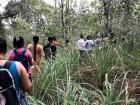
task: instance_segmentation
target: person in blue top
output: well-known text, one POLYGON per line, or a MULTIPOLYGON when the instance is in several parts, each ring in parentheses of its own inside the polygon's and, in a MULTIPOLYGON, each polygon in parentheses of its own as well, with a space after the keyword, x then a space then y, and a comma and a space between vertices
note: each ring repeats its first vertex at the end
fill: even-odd
MULTIPOLYGON (((28 77, 28 72, 27 74, 26 70, 23 65, 19 62, 15 61, 11 61, 10 67, 8 67, 8 69, 12 75, 13 78, 15 83, 16 90, 19 92, 21 90, 27 92, 31 91, 32 89, 32 84, 29 78, 28 77)), ((5 56, 7 52, 7 43, 5 39, 1 37, 0 38, 0 65, 5 65, 8 60, 7 61, 5 56)), ((28 105, 26 104, 21 104, 24 105, 28 105)))

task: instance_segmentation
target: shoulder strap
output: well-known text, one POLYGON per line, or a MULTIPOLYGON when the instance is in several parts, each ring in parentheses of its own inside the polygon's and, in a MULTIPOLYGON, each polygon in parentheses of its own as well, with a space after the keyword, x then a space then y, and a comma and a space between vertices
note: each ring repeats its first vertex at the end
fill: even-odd
MULTIPOLYGON (((16 50, 15 48, 13 51, 15 55, 19 54, 16 50)), ((24 49, 21 54, 25 55, 24 54, 26 53, 26 49, 24 49)))
POLYGON ((24 54, 25 56, 26 50, 25 48, 22 52, 23 56, 24 54))
POLYGON ((11 61, 7 61, 4 65, 3 67, 7 69, 9 69, 10 65, 11 67, 12 62, 11 61))
POLYGON ((3 67, 9 70, 12 75, 16 85, 16 88, 19 90, 21 86, 19 82, 20 81, 20 77, 17 71, 16 64, 16 63, 11 61, 7 61, 4 65, 3 67))
POLYGON ((15 48, 13 51, 15 55, 16 58, 13 58, 17 60, 15 61, 20 61, 21 60, 20 55, 24 55, 26 59, 26 57, 25 54, 27 50, 25 49, 20 53, 17 52, 15 48))
POLYGON ((18 53, 15 48, 13 51, 15 55, 16 57, 18 53))

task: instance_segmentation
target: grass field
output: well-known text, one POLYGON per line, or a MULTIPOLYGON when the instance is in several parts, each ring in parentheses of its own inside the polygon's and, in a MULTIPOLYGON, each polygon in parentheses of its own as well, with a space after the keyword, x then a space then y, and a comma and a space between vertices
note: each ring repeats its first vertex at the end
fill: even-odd
POLYGON ((42 73, 37 76, 33 78, 33 88, 32 92, 28 94, 28 98, 30 105, 139 105, 140 101, 140 58, 139 49, 136 41, 135 46, 130 52, 130 48, 125 46, 128 42, 124 43, 113 45, 112 44, 104 45, 102 49, 95 48, 91 54, 85 54, 85 56, 81 58, 79 54, 78 50, 69 50, 59 49, 57 56, 55 60, 45 61, 42 67, 42 73))

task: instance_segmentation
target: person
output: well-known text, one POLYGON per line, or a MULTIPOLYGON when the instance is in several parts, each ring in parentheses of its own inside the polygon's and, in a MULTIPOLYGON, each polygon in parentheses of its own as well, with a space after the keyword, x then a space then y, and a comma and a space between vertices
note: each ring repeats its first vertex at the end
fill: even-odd
POLYGON ((39 44, 38 45, 39 39, 40 38, 36 35, 34 35, 32 39, 33 40, 33 44, 29 44, 27 47, 28 50, 31 51, 31 52, 33 56, 34 61, 34 65, 37 65, 38 69, 35 69, 39 71, 32 71, 33 74, 38 74, 36 73, 41 72, 41 69, 40 69, 43 59, 44 55, 43 46, 39 44))
POLYGON ((54 37, 50 36, 48 38, 48 43, 44 45, 43 49, 45 56, 46 59, 50 59, 51 57, 51 44, 53 40, 53 38, 54 37))
POLYGON ((59 45, 59 44, 54 36, 49 36, 48 39, 48 43, 44 45, 43 49, 45 54, 45 58, 48 59, 53 58, 51 59, 55 59, 57 51, 57 50, 56 46, 59 45))
MULTIPOLYGON (((28 73, 26 72, 26 70, 24 67, 20 62, 17 62, 17 61, 11 61, 9 67, 8 67, 9 69, 8 69, 14 79, 14 83, 15 83, 16 91, 17 91, 17 93, 21 93, 21 89, 22 91, 28 92, 32 90, 32 84, 31 81, 29 80, 29 78, 28 78, 28 73)), ((7 61, 5 57, 6 56, 6 52, 7 52, 7 43, 6 40, 4 38, 0 37, 0 65, 2 66, 3 65, 4 66, 8 62, 8 60, 7 61)), ((24 102, 23 102, 23 100, 22 100, 23 103, 21 105, 27 105, 27 101, 25 100, 25 96, 22 95, 22 94, 18 95, 21 96, 22 95, 22 97, 20 97, 20 100, 21 100, 21 98, 24 99, 24 102), (24 104, 23 104, 24 103, 24 104), (26 103, 26 104, 25 104, 26 103)))
POLYGON ((77 45, 80 52, 80 56, 82 56, 85 52, 85 43, 84 39, 83 34, 80 34, 80 38, 77 42, 77 45))
POLYGON ((98 35, 96 39, 94 41, 95 46, 99 48, 100 50, 102 48, 103 44, 103 37, 102 39, 101 35, 98 35))
POLYGON ((57 45, 59 45, 59 44, 55 36, 52 36, 53 40, 51 44, 51 48, 52 58, 55 59, 57 52, 57 45))
POLYGON ((31 66, 33 66, 33 61, 31 52, 25 48, 24 47, 24 41, 23 37, 14 37, 13 42, 14 49, 10 50, 8 57, 9 60, 14 61, 18 61, 22 63, 25 68, 27 72, 27 73, 31 75, 30 65, 31 66))
POLYGON ((92 37, 93 36, 89 35, 88 34, 87 39, 85 42, 85 47, 87 52, 90 53, 92 52, 94 45, 94 40, 93 42, 92 37))

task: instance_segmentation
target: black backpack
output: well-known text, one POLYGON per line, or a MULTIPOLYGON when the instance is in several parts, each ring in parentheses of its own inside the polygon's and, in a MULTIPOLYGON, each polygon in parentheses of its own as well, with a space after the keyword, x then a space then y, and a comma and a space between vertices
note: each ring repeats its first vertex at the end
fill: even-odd
POLYGON ((23 64, 23 65, 27 71, 28 72, 29 65, 26 55, 25 57, 26 49, 23 50, 22 53, 18 53, 15 48, 14 50, 13 50, 15 55, 14 60, 14 61, 18 61, 23 64))
POLYGON ((4 66, 0 66, 0 105, 20 105, 20 103, 17 97, 16 90, 13 77, 12 76, 9 70, 9 68, 11 64, 11 62, 9 61, 7 61, 4 66))

